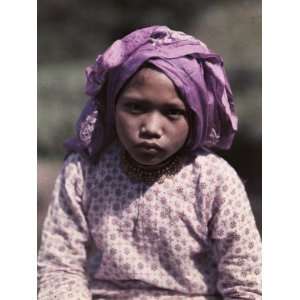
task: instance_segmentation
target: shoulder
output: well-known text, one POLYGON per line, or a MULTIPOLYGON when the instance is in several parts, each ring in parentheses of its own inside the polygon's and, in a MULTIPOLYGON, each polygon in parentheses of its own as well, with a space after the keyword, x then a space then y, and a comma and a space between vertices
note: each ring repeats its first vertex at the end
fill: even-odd
POLYGON ((236 182, 242 185, 241 180, 235 169, 224 159, 218 155, 212 152, 206 151, 199 151, 194 153, 194 158, 191 166, 195 169, 198 174, 201 181, 208 181, 211 186, 216 188, 224 183, 229 181, 236 182))
POLYGON ((99 163, 105 162, 109 161, 112 162, 116 162, 119 160, 121 149, 122 149, 120 143, 117 141, 114 142, 107 146, 101 154, 99 158, 98 164, 99 163))
POLYGON ((78 153, 71 153, 64 160, 61 172, 62 173, 65 175, 74 175, 81 174, 86 167, 88 167, 89 163, 86 158, 85 158, 78 153))
POLYGON ((192 164, 194 164, 203 170, 207 170, 210 174, 209 169, 213 173, 218 174, 231 173, 236 174, 235 170, 225 159, 218 155, 212 152, 206 151, 198 151, 194 153, 193 154, 193 160, 192 164))
POLYGON ((92 173, 99 170, 99 167, 103 169, 103 164, 105 165, 108 161, 113 162, 117 160, 119 156, 118 154, 120 150, 118 144, 114 143, 106 147, 99 155, 99 159, 96 161, 91 160, 87 157, 79 153, 70 153, 65 159, 63 165, 63 171, 67 171, 67 173, 81 172, 85 174, 92 173))
POLYGON ((245 186, 237 172, 226 160, 214 153, 207 153, 205 154, 201 153, 196 156, 194 164, 199 164, 198 188, 201 196, 205 198, 206 205, 210 208, 213 215, 217 212, 225 209, 242 211, 243 210, 247 211, 247 214, 250 210, 250 205, 245 186))
POLYGON ((74 165, 76 165, 84 163, 85 160, 86 162, 86 160, 83 156, 78 153, 70 153, 69 155, 65 157, 63 166, 74 165))

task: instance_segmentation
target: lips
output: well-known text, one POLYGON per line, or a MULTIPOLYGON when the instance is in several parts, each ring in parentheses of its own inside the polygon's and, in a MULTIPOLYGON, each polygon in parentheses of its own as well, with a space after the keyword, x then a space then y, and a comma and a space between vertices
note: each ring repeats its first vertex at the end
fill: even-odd
POLYGON ((161 147, 155 143, 142 142, 142 143, 137 144, 137 146, 136 147, 143 150, 156 152, 164 150, 161 147))

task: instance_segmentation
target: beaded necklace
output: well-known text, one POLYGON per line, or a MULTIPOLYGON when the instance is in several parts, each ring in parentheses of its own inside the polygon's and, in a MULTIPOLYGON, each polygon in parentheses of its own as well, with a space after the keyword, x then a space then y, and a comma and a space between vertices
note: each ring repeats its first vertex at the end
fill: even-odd
POLYGON ((130 156, 126 151, 122 151, 121 156, 121 167, 123 171, 128 177, 137 181, 142 181, 148 183, 153 183, 157 181, 159 183, 163 183, 165 179, 170 177, 174 175, 181 169, 183 160, 182 159, 182 155, 176 154, 170 158, 160 166, 155 169, 146 169, 140 164, 133 160, 130 156))

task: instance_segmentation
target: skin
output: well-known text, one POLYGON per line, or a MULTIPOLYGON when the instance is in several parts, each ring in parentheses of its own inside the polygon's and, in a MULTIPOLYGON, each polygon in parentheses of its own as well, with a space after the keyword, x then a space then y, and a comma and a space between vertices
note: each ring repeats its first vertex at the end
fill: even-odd
POLYGON ((173 83, 165 74, 155 69, 145 67, 138 71, 127 84, 122 91, 119 96, 116 107, 115 121, 117 134, 122 145, 133 159, 146 168, 156 168, 182 148, 188 136, 189 128, 186 105, 179 96, 173 83))

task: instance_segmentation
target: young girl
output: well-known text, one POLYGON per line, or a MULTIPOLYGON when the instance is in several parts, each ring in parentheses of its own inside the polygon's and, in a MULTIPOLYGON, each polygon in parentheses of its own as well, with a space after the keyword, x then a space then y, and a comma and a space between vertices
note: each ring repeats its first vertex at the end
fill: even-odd
POLYGON ((221 57, 213 53, 200 41, 191 36, 172 30, 164 26, 153 26, 138 30, 115 42, 103 55, 99 55, 95 64, 87 69, 86 93, 91 97, 77 122, 77 137, 65 143, 69 152, 55 186, 54 197, 44 224, 38 267, 40 300, 141 299, 195 299, 200 300, 223 299, 261 299, 260 276, 260 238, 243 184, 234 170, 222 159, 208 149, 215 147, 226 149, 230 147, 237 128, 237 123, 231 91, 224 71, 221 57))

